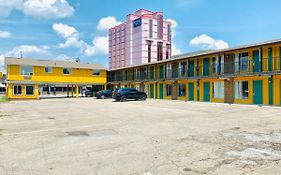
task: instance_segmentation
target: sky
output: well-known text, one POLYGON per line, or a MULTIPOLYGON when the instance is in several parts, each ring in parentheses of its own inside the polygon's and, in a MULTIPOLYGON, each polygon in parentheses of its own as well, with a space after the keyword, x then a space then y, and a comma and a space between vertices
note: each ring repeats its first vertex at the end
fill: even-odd
POLYGON ((207 0, 109 0, 11 0, 0 0, 0 70, 4 71, 4 56, 10 56, 23 57, 39 59, 64 60, 79 58, 81 62, 92 63, 100 63, 108 68, 108 29, 124 21, 127 14, 132 13, 139 9, 145 9, 153 11, 160 11, 164 12, 164 18, 171 21, 173 25, 173 40, 172 53, 173 55, 209 49, 221 49, 240 45, 281 38, 281 9, 281 0, 241 0, 229 1, 207 0))

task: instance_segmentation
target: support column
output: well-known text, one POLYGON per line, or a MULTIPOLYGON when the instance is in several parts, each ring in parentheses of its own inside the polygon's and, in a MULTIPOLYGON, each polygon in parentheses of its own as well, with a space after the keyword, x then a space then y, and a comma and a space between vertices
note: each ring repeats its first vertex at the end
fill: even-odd
POLYGON ((104 84, 104 90, 107 90, 107 86, 108 85, 104 84))
POLYGON ((72 83, 71 88, 72 98, 74 95, 74 87, 72 83))
POLYGON ((69 85, 67 85, 67 96, 69 99, 69 85))
POLYGON ((75 86, 76 90, 76 98, 80 97, 79 96, 79 86, 77 85, 75 86))

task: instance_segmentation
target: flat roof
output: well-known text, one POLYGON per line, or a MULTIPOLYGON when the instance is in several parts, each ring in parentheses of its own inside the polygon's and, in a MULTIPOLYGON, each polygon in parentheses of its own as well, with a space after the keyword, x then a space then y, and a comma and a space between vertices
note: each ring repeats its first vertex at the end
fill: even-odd
POLYGON ((78 62, 70 61, 51 60, 41 60, 25 58, 7 57, 5 57, 5 64, 8 65, 26 65, 33 66, 52 67, 56 67, 67 68, 71 68, 90 69, 97 69, 106 70, 106 69, 103 65, 99 64, 90 64, 78 62))
POLYGON ((205 56, 215 54, 224 53, 222 52, 227 52, 244 49, 260 46, 268 45, 272 44, 281 43, 281 38, 279 39, 271 40, 252 44, 242 45, 236 47, 224 49, 214 50, 209 50, 194 52, 182 54, 171 56, 171 58, 169 59, 159 61, 155 62, 142 64, 131 66, 114 69, 108 70, 110 71, 119 70, 128 68, 132 68, 137 67, 151 65, 164 63, 173 61, 178 60, 190 58, 205 56))

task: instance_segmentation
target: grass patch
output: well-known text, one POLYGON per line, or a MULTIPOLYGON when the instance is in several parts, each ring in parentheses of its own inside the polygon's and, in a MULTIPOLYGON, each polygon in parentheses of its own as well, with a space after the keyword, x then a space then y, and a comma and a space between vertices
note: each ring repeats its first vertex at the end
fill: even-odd
POLYGON ((3 102, 8 102, 10 100, 5 96, 1 97, 0 98, 0 103, 3 102))

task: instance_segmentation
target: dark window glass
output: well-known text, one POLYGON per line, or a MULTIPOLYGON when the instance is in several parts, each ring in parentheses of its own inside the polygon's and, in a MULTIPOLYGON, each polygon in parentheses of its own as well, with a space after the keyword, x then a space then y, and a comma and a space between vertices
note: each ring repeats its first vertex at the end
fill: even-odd
POLYGON ((247 99, 249 94, 248 89, 248 81, 243 81, 242 84, 242 92, 243 98, 247 99))
POLYGON ((178 87, 178 96, 186 96, 186 84, 179 84, 178 87))
POLYGON ((34 93, 34 86, 26 86, 26 95, 33 95, 34 93))
POLYGON ((172 94, 172 85, 168 84, 166 86, 166 96, 171 96, 172 94))
POLYGON ((14 88, 14 95, 22 95, 22 86, 20 85, 15 85, 14 88))

